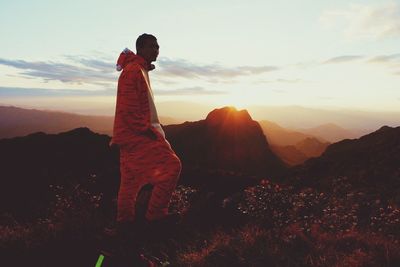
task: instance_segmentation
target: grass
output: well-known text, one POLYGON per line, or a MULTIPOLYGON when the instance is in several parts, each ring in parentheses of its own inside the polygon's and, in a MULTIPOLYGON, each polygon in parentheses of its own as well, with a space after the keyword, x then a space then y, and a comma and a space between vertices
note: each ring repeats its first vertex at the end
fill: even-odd
POLYGON ((298 224, 289 225, 283 229, 267 229, 258 224, 249 224, 228 233, 221 230, 215 232, 207 242, 189 245, 177 255, 177 266, 296 266, 330 266, 334 267, 345 266, 400 266, 400 248, 398 244, 382 235, 376 235, 372 236, 368 233, 355 231, 337 235, 321 231, 316 225, 310 235, 305 235, 298 224))
MULTIPOLYGON (((289 186, 285 187, 264 180, 258 185, 220 201, 209 201, 205 198, 200 207, 194 207, 199 197, 207 194, 195 190, 189 187, 179 186, 175 192, 171 204, 171 211, 180 213, 186 220, 165 239, 146 245, 145 249, 153 255, 164 255, 173 266, 310 266, 315 267, 330 266, 334 267, 355 266, 400 266, 400 210, 388 200, 366 191, 352 190, 346 183, 346 177, 334 178, 332 192, 322 192, 309 188, 296 189, 289 186)), ((81 186, 61 187, 54 186, 55 200, 49 207, 47 216, 25 224, 17 223, 10 214, 1 216, 0 237, 0 246, 1 256, 4 266, 56 266, 94 266, 98 256, 96 249, 96 236, 113 221, 113 212, 104 213, 102 209, 102 195, 91 193, 81 186)))

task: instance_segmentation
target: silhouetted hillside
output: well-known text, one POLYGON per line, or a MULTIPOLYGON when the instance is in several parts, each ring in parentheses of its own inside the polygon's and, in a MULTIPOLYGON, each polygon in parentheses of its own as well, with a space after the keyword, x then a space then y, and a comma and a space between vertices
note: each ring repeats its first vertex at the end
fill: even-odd
POLYGON ((109 193, 115 195, 118 182, 119 160, 117 151, 110 148, 108 144, 110 139, 108 136, 96 134, 85 128, 81 128, 59 134, 51 134, 37 133, 22 137, 0 140, 0 161, 2 165, 1 173, 0 200, 0 213, 9 212, 15 215, 30 216, 34 217, 43 213, 46 206, 53 196, 51 186, 61 185, 66 186, 81 184, 86 185, 92 190, 109 193))
POLYGON ((275 145, 271 145, 271 150, 284 162, 289 166, 293 166, 301 164, 305 162, 305 161, 310 158, 307 156, 294 146, 293 145, 281 146, 275 145))
POLYGON ((250 116, 246 110, 238 111, 234 108, 227 107, 219 109, 216 109, 209 113, 205 120, 194 122, 189 122, 179 125, 166 126, 165 129, 167 136, 179 156, 183 158, 184 162, 187 166, 208 169, 222 169, 254 175, 273 176, 285 169, 284 165, 278 157, 273 154, 269 147, 265 137, 258 122, 252 120, 250 116))
POLYGON ((297 143, 296 143, 295 147, 309 158, 314 157, 319 157, 326 149, 330 144, 331 143, 326 142, 322 142, 315 138, 311 137, 309 137, 297 143))
POLYGON ((400 127, 393 128, 385 126, 378 130, 362 137, 358 139, 350 140, 344 140, 329 146, 325 152, 318 158, 308 160, 302 165, 294 169, 291 175, 296 179, 298 184, 315 186, 325 188, 330 184, 330 180, 334 177, 347 177, 352 185, 357 188, 365 188, 395 197, 400 193, 400 127))
MULTIPOLYGON (((172 145, 180 146, 184 170, 198 162, 198 169, 192 168, 183 178, 202 188, 178 186, 171 200, 170 211, 180 214, 182 220, 178 226, 146 231, 144 240, 140 244, 147 255, 153 255, 175 266, 399 266, 399 180, 400 128, 384 127, 357 140, 347 140, 331 145, 320 158, 309 160, 293 173, 298 186, 287 185, 232 170, 234 160, 241 160, 254 153, 267 160, 274 159, 257 123, 251 120, 247 112, 224 108, 211 112, 204 121, 166 127, 173 140, 172 145), (209 154, 215 162, 206 161, 209 154), (245 148, 238 154, 239 145, 245 148), (211 167, 203 169, 203 163, 211 167)), ((93 133, 88 128, 81 128, 60 134, 38 133, 23 137, 0 140, 1 179, 0 196, 0 258, 4 266, 94 266, 99 256, 99 246, 109 246, 117 257, 121 251, 132 251, 130 247, 121 247, 121 241, 103 238, 99 243, 99 238, 115 219, 115 199, 118 187, 118 150, 108 147, 110 137, 93 133)), ((279 168, 280 164, 265 163, 279 168)), ((237 163, 240 168, 251 166, 237 163)))

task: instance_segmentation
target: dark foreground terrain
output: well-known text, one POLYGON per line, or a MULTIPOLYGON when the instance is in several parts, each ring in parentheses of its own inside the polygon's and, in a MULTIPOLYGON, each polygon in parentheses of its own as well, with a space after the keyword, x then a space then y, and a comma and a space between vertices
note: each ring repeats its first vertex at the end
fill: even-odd
MULTIPOLYGON (((234 164, 235 158, 225 158, 222 152, 215 160, 199 159, 185 151, 185 145, 200 146, 197 142, 185 141, 185 131, 192 131, 188 124, 184 129, 174 129, 167 131, 183 162, 183 173, 171 203, 171 212, 179 213, 182 220, 178 227, 172 227, 161 237, 154 237, 151 232, 143 246, 145 252, 162 258, 173 266, 285 266, 400 266, 400 189, 400 128, 383 127, 375 132, 354 140, 346 140, 329 146, 324 154, 296 168, 285 168, 277 158, 266 148, 259 150, 261 160, 234 164), (254 169, 252 164, 264 164, 262 159, 271 161, 267 164, 254 169)), ((94 266, 98 256, 98 238, 106 227, 112 227, 114 223, 119 176, 118 150, 108 147, 109 137, 82 128, 56 135, 39 133, 23 137, 0 140, 1 181, 0 194, 0 266, 94 266)), ((237 143, 241 141, 250 142, 251 138, 241 137, 237 139, 224 139, 223 146, 230 147, 229 141, 237 143)), ((256 146, 248 151, 242 150, 236 161, 247 157, 242 153, 253 153, 256 146)), ((203 147, 202 154, 213 153, 210 147, 203 147)), ((205 123, 193 125, 197 127, 208 127, 205 123)), ((254 133, 258 135, 259 128, 255 125, 254 133)), ((206 136, 210 130, 203 130, 206 136)))

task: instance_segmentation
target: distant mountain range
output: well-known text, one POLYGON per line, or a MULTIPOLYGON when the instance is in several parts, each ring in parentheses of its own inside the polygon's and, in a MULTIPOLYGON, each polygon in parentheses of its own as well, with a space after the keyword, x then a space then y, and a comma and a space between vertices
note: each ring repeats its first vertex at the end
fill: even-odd
POLYGON ((307 128, 302 129, 298 129, 296 130, 305 134, 312 135, 316 137, 321 140, 327 140, 327 141, 332 143, 337 142, 344 139, 352 139, 361 137, 364 133, 361 131, 355 131, 347 130, 339 126, 332 123, 327 123, 329 124, 324 124, 317 127, 307 128))
POLYGON ((15 107, 10 107, 0 106, 0 138, 7 138, 25 135, 37 132, 52 133, 58 133, 81 127, 87 127, 96 132, 110 134, 110 129, 112 129, 113 117, 101 116, 91 116, 67 113, 61 112, 30 109, 26 109, 15 107))
MULTIPOLYGON (((180 182, 186 184, 209 190, 231 194, 265 178, 284 181, 300 186, 310 186, 329 190, 332 180, 338 177, 347 177, 354 187, 365 188, 381 192, 395 199, 400 191, 400 128, 383 127, 377 131, 354 140, 344 140, 330 145, 320 157, 309 159, 302 165, 287 169, 283 163, 274 153, 267 141, 259 124, 251 118, 246 110, 238 111, 233 108, 214 109, 204 120, 165 127, 167 136, 183 163, 183 170, 180 182)), ((0 140, 0 161, 2 165, 0 184, 0 214, 11 213, 24 217, 36 217, 46 211, 42 208, 55 197, 50 186, 85 186, 92 191, 105 193, 104 198, 107 202, 117 194, 119 179, 119 163, 118 150, 109 146, 110 136, 95 134, 87 128, 79 128, 71 131, 58 134, 37 133, 26 136, 0 140)), ((315 145, 317 151, 320 143, 315 143, 313 138, 306 139, 296 144, 308 147, 315 145)))
POLYGON ((325 150, 330 143, 325 141, 322 137, 315 137, 311 134, 307 134, 297 131, 284 128, 273 122, 264 120, 264 121, 259 122, 267 139, 271 146, 271 148, 284 162, 290 166, 298 165, 310 158, 320 156, 325 150))
MULTIPOLYGON (((280 146, 294 145, 303 140, 307 138, 312 138, 315 137, 311 134, 306 134, 299 131, 289 129, 282 127, 276 123, 271 121, 263 120, 259 122, 264 132, 267 137, 269 143, 280 146)), ((320 141, 326 141, 321 138, 320 141)))
POLYGON ((265 119, 278 123, 286 128, 293 129, 307 129, 330 123, 334 124, 356 133, 360 136, 370 132, 384 125, 394 127, 400 125, 400 112, 366 111, 346 109, 341 109, 337 108, 333 109, 314 108, 297 106, 252 106, 248 107, 248 111, 255 120, 265 120, 265 119))
POLYGON ((280 146, 275 145, 271 145, 271 148, 274 153, 284 161, 287 165, 292 166, 300 165, 307 160, 311 158, 319 157, 325 150, 329 145, 329 143, 321 143, 317 138, 310 137, 298 142, 294 145, 280 146))
MULTIPOLYGON (((54 111, 50 111, 31 109, 26 109, 9 106, 0 106, 0 138, 9 138, 18 136, 22 136, 37 132, 54 133, 58 133, 67 131, 81 127, 87 127, 98 133, 112 135, 112 129, 114 117, 112 116, 100 116, 84 115, 54 111)), ((161 122, 164 124, 170 124, 181 123, 182 121, 167 117, 160 117, 161 122)))
MULTIPOLYGON (((106 192, 105 199, 109 200, 116 195, 119 182, 119 164, 118 149, 109 147, 110 136, 93 133, 87 128, 79 128, 67 132, 56 134, 35 133, 27 136, 0 140, 0 161, 2 165, 0 184, 0 214, 8 212, 20 217, 28 219, 44 213, 43 207, 55 198, 51 186, 74 186, 78 184, 87 187, 96 192, 106 192)), ((224 192, 228 194, 253 184, 263 178, 275 176, 284 172, 286 168, 279 158, 272 153, 258 123, 252 120, 246 111, 238 111, 228 108, 212 111, 205 120, 177 125, 172 125, 164 128, 171 143, 183 162, 183 170, 180 182, 215 191, 224 192)))
MULTIPOLYGON (((266 138, 269 145, 269 149, 281 159, 287 166, 293 166, 301 164, 310 158, 320 156, 325 150, 329 144, 345 139, 351 139, 360 137, 363 131, 348 130, 332 123, 328 123, 312 128, 299 128, 297 129, 285 128, 272 121, 262 120, 259 123, 266 138)), ((35 132, 58 133, 81 127, 87 127, 96 132, 109 135, 112 135, 113 116, 94 116, 75 114, 60 112, 39 110, 0 106, 0 139, 26 135, 35 132)), ((165 125, 177 125, 183 121, 167 117, 160 117, 161 122, 165 125)), ((186 122, 185 127, 188 125, 199 123, 197 122, 186 122)))
MULTIPOLYGON (((58 133, 81 127, 87 127, 96 132, 103 134, 112 135, 113 116, 94 116, 75 114, 60 112, 0 106, 0 139, 26 135, 35 132, 58 133)), ((284 128, 273 122, 264 120, 260 124, 271 148, 286 164, 291 166, 300 164, 311 157, 319 156, 329 144, 326 140, 337 140, 345 138, 352 138, 357 135, 340 127, 332 124, 322 125, 313 129, 304 129, 296 130, 284 128)), ((182 121, 167 117, 160 117, 162 124, 167 125, 183 123, 182 121)))

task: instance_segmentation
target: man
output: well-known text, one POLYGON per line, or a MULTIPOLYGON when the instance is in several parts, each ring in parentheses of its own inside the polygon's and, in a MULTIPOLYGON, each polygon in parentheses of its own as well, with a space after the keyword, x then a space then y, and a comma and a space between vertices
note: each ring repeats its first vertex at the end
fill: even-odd
POLYGON ((136 45, 137 55, 128 49, 124 50, 119 57, 117 64, 117 70, 122 70, 118 83, 118 87, 112 144, 117 144, 120 148, 120 164, 121 180, 118 198, 117 224, 131 224, 135 222, 135 205, 137 196, 141 188, 150 183, 153 187, 145 217, 147 222, 160 222, 168 217, 168 206, 180 174, 181 164, 179 159, 165 138, 165 134, 160 124, 155 105, 148 72, 154 69, 152 62, 156 61, 159 51, 159 46, 155 37, 149 34, 142 34, 137 38, 136 45))

